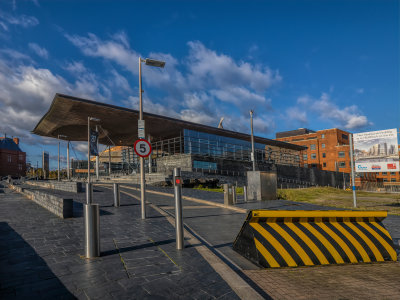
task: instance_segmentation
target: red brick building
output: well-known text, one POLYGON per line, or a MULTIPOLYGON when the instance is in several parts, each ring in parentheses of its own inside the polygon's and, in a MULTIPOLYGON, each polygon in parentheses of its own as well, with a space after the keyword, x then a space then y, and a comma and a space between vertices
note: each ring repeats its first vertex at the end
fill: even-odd
POLYGON ((14 176, 25 176, 26 172, 26 153, 21 150, 19 146, 19 138, 14 138, 0 137, 0 177, 9 175, 14 176))
POLYGON ((276 140, 287 142, 307 147, 307 150, 302 151, 300 158, 300 163, 302 167, 317 168, 323 170, 349 173, 351 172, 350 159, 349 132, 344 131, 336 128, 316 131, 313 131, 305 128, 301 128, 297 130, 276 133, 276 140))

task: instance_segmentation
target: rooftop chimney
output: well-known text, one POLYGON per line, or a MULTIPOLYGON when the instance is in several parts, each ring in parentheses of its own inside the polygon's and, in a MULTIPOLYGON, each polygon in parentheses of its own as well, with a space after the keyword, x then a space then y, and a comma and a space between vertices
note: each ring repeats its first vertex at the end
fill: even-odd
POLYGON ((19 138, 13 138, 14 143, 17 145, 19 145, 19 138))

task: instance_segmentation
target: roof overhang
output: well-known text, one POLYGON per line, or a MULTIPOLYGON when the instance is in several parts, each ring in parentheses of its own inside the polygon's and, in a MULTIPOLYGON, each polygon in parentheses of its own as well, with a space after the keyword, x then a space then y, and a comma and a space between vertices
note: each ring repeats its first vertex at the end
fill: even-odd
MULTIPOLYGON (((138 127, 139 111, 94 101, 61 94, 56 94, 48 111, 42 118, 33 130, 32 133, 42 136, 56 138, 60 135, 65 135, 69 141, 87 141, 88 137, 87 129, 88 123, 88 117, 93 117, 101 120, 98 122, 91 122, 91 127, 94 128, 96 124, 101 126, 99 137, 99 143, 106 145, 119 145, 132 146, 138 136, 138 127)), ((150 135, 153 140, 158 140, 177 137, 183 129, 187 129, 240 139, 243 140, 250 140, 250 135, 209 126, 144 112, 143 116, 146 125, 145 132, 150 135)), ((306 149, 305 147, 288 143, 255 136, 254 138, 255 142, 273 146, 277 146, 294 150, 302 150, 306 149)))

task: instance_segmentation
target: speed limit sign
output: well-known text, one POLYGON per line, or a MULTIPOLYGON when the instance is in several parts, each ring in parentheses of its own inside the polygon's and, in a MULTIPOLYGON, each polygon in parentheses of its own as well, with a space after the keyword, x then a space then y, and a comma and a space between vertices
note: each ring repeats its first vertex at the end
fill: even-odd
POLYGON ((151 153, 152 150, 151 145, 147 140, 143 139, 139 139, 135 142, 134 146, 134 150, 138 156, 143 157, 148 157, 151 153))

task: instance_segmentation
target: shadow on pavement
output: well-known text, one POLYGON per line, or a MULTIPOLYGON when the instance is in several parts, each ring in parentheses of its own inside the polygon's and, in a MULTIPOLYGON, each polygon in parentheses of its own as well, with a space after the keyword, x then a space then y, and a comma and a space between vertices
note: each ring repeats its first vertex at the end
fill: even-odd
POLYGON ((113 250, 102 252, 101 255, 102 257, 110 255, 132 251, 146 248, 164 245, 172 243, 175 243, 175 239, 171 239, 162 241, 154 242, 150 242, 148 243, 135 246, 121 248, 113 250))
MULTIPOLYGON (((83 217, 83 204, 79 202, 73 201, 73 217, 76 218, 83 217)), ((105 215, 113 215, 113 213, 100 209, 100 216, 105 215)), ((99 206, 102 207, 108 207, 106 206, 99 206)))
POLYGON ((0 222, 0 299, 40 299, 44 298, 51 299, 77 299, 68 290, 51 270, 46 263, 24 239, 17 233, 5 222, 0 222))

